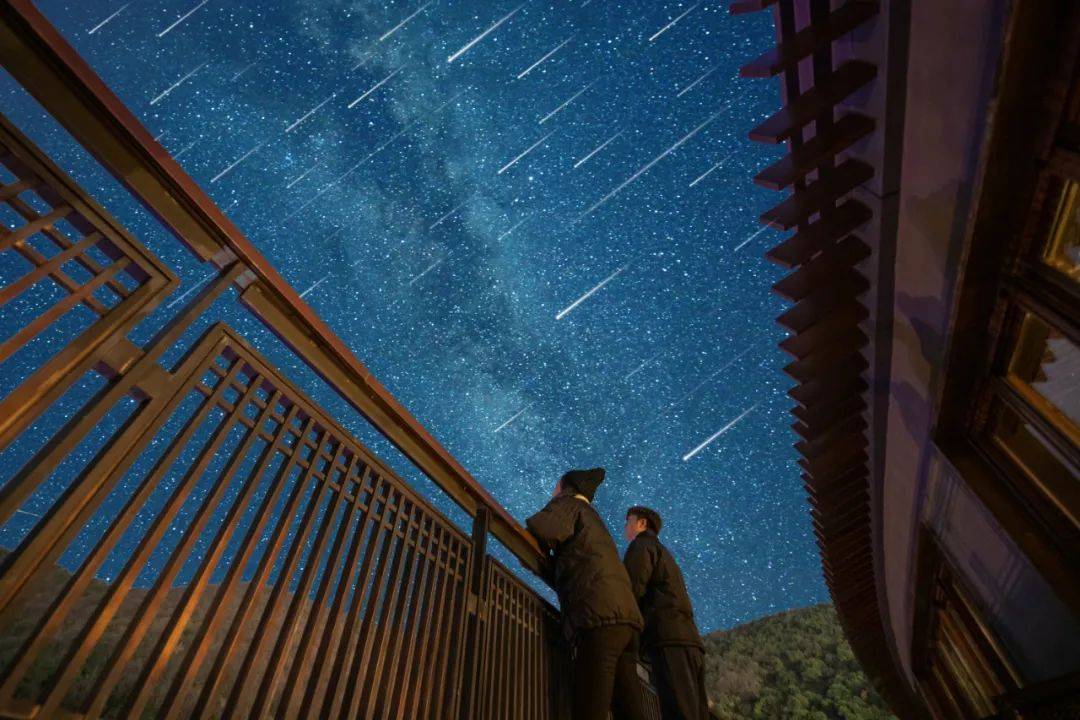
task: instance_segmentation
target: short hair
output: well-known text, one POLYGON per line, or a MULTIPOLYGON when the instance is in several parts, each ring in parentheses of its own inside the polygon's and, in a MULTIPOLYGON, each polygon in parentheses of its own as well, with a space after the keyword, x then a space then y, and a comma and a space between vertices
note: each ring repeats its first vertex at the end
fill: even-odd
POLYGON ((626 511, 627 519, 631 514, 640 519, 645 520, 647 528, 659 534, 662 524, 662 519, 658 512, 649 508, 642 506, 632 506, 626 511))

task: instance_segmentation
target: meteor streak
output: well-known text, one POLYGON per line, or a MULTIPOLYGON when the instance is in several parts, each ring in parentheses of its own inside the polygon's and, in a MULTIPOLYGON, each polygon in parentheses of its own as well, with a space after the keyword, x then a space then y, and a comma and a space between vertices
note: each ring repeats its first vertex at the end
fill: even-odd
POLYGON ((583 164, 599 152, 610 143, 624 133, 621 131, 612 136, 595 148, 585 156, 576 162, 573 167, 576 168, 583 164))
POLYGON ((752 406, 743 412, 699 445, 682 457, 683 462, 688 461, 714 441, 733 427, 737 423, 756 408, 761 403, 757 403, 752 406))
MULTIPOLYGON (((285 216, 284 220, 288 220, 302 211, 334 186, 392 143, 403 134, 420 123, 420 118, 404 127, 385 142, 316 193, 306 202, 292 212, 285 216)), ((437 113, 470 88, 466 88, 429 114, 429 117, 437 113)))
POLYGON ((509 425, 524 413, 528 407, 527 405, 519 411, 493 431, 494 434, 499 432, 509 425))
POLYGON ((733 151, 711 167, 704 173, 691 182, 688 187, 693 187, 702 180, 725 163, 728 159, 734 155, 736 151, 733 151))
POLYGON ((571 304, 556 315, 556 320, 560 320, 588 298, 597 292, 626 269, 629 265, 624 265, 618 269, 595 286, 571 304))
POLYGON ((180 156, 185 153, 196 145, 199 141, 194 141, 173 155, 173 159, 179 159, 180 156))
POLYGON ((132 3, 129 2, 125 4, 87 32, 88 36, 95 33, 117 16, 132 3))
POLYGON ((520 10, 524 5, 522 4, 500 19, 479 35, 471 40, 457 51, 448 57, 447 62, 452 63, 458 58, 495 30, 520 10))
POLYGON ((429 1, 420 6, 419 8, 388 31, 381 36, 378 40, 378 42, 382 42, 391 36, 408 23, 430 5, 431 5, 433 0, 429 0, 429 1))
POLYGON ((380 81, 379 81, 360 96, 347 105, 348 110, 352 108, 371 94, 397 74, 404 66, 400 66, 380 81))
POLYGON ((653 355, 642 362, 633 370, 622 378, 624 382, 630 379, 634 375, 638 373, 650 363, 662 354, 662 351, 653 355))
POLYGON ((323 161, 319 161, 314 165, 286 185, 286 189, 289 189, 299 182, 305 177, 321 165, 323 161))
POLYGON ((286 133, 290 132, 306 120, 318 110, 337 95, 337 91, 310 110, 300 118, 287 127, 285 131, 286 133))
POLYGON ((677 93, 676 97, 680 97, 697 85, 714 72, 720 66, 715 66, 708 70, 692 82, 677 93))
POLYGON ((439 259, 432 263, 420 273, 410 280, 408 284, 410 287, 414 284, 419 280, 425 275, 443 262, 443 259, 439 259))
POLYGON ((740 250, 744 246, 754 239, 759 235, 769 228, 771 226, 765 225, 733 249, 733 252, 740 250))
POLYGON ((430 231, 439 225, 455 213, 459 209, 464 205, 466 201, 462 201, 451 209, 429 226, 428 230, 430 231))
POLYGON ((501 174, 507 170, 547 140, 555 131, 551 131, 524 151, 498 170, 497 174, 501 174))
POLYGON ((528 74, 534 69, 548 59, 569 42, 575 36, 572 35, 560 43, 542 57, 516 76, 516 79, 520 80, 528 74))
POLYGON ((665 157, 673 152, 693 137, 702 129, 712 122, 725 111, 726 107, 716 112, 692 130, 637 171, 613 190, 591 206, 577 218, 578 222, 608 201, 665 157))
POLYGON ((179 18, 171 25, 157 35, 158 38, 161 38, 183 22, 194 13, 209 2, 209 0, 204 0, 179 18))
POLYGON ((253 61, 244 67, 236 73, 231 77, 230 82, 234 82, 241 76, 257 64, 257 61, 253 61))
POLYGON ((578 91, 554 110, 539 120, 539 124, 542 124, 569 105, 593 85, 596 81, 594 80, 578 91))
POLYGON ((649 42, 653 41, 677 23, 684 17, 702 4, 700 1, 682 13, 662 28, 649 38, 649 42))
POLYGON ((260 143, 231 164, 209 181, 213 184, 249 157, 262 147, 265 143, 260 143))
POLYGON ((319 286, 329 279, 330 274, 328 274, 310 286, 305 290, 299 294, 300 299, 304 297, 319 286))
POLYGON ((165 309, 169 309, 182 301, 194 291, 212 278, 216 276, 215 274, 210 274, 199 281, 167 305, 165 309))
POLYGON ((379 153, 403 134, 413 127, 417 123, 412 123, 396 133, 389 139, 324 187, 314 195, 306 202, 294 211, 288 214, 285 219, 288 219, 302 211, 334 186, 351 174, 375 155, 379 153))
POLYGON ((467 92, 472 89, 471 86, 460 91, 443 103, 429 114, 432 116, 436 115, 467 92))
POLYGON ((751 345, 700 382, 687 393, 678 399, 669 404, 665 409, 650 420, 650 424, 661 417, 667 414, 671 409, 685 401, 691 397, 701 388, 721 373, 728 369, 749 352, 756 346, 751 345))
POLYGON ((180 85, 208 63, 208 61, 205 61, 186 74, 159 95, 150 101, 150 106, 154 105, 168 95, 180 85))
POLYGON ((496 241, 497 242, 502 240, 513 232, 525 222, 529 218, 523 218, 515 224, 510 228, 499 235, 496 241))

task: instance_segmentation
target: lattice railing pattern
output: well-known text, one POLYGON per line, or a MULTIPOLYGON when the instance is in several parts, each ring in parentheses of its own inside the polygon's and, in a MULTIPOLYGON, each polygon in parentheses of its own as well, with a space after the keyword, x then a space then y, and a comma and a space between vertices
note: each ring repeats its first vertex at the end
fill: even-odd
POLYGON ((0 119, 0 265, 3 269, 5 284, 0 290, 0 309, 10 321, 5 323, 6 334, 0 338, 0 365, 10 360, 36 338, 61 325, 67 336, 57 344, 64 345, 20 384, 0 389, 0 449, 7 446, 41 411, 99 359, 103 344, 120 329, 127 328, 152 301, 176 285, 174 275, 74 186, 54 165, 33 150, 26 139, 5 119, 0 119), (78 332, 76 341, 64 343, 78 332))
POLYGON ((126 463, 95 463, 6 562, 2 582, 0 626, 22 629, 16 649, 9 634, 0 691, 0 711, 50 717, 62 712, 131 717, 305 716, 312 717, 440 717, 453 704, 458 666, 464 583, 470 548, 468 539, 276 372, 227 327, 218 324, 204 337, 167 382, 166 405, 151 422, 133 422, 107 442, 105 455, 123 453, 126 463), (80 568, 66 577, 55 563, 107 499, 117 510, 94 542, 88 543, 80 568), (107 583, 94 578, 132 530, 139 535, 116 577, 107 583))
POLYGON ((486 621, 481 625, 480 636, 481 653, 478 659, 478 676, 487 678, 486 686, 480 694, 475 707, 475 718, 497 720, 505 707, 516 707, 522 710, 521 718, 530 720, 557 717, 557 709, 566 699, 568 677, 565 664, 557 661, 562 656, 556 647, 559 633, 558 617, 551 607, 494 560, 489 557, 485 568, 486 594, 486 621), (552 693, 540 693, 538 689, 552 687, 552 693))

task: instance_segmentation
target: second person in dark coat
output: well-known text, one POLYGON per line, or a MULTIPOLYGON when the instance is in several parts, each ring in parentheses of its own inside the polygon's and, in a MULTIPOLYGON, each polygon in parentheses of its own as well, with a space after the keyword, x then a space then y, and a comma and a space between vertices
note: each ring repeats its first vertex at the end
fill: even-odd
POLYGON ((604 478, 604 469, 568 471, 557 484, 551 500, 544 509, 527 520, 526 525, 544 551, 553 554, 554 582, 564 623, 573 639, 575 654, 572 682, 572 720, 606 720, 610 707, 616 720, 645 720, 637 669, 638 639, 643 623, 625 568, 620 561, 613 539, 591 502, 597 488, 604 478))
POLYGON ((663 521, 658 513, 648 508, 636 506, 627 511, 625 538, 630 541, 624 560, 634 593, 644 617, 645 627, 642 638, 645 654, 651 661, 654 681, 660 701, 663 720, 705 720, 709 715, 704 679, 704 646, 694 620, 692 607, 681 571, 672 554, 657 538, 663 521))

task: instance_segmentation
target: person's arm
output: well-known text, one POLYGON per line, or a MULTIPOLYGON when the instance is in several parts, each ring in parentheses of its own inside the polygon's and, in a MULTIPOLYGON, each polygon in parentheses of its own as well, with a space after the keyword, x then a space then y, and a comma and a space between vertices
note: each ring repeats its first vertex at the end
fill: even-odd
POLYGON ((640 601, 645 593, 654 570, 656 562, 656 555, 651 545, 634 539, 630 544, 625 554, 623 561, 628 573, 635 598, 640 601))
POLYGON ((554 549, 560 543, 568 539, 572 535, 574 527, 574 520, 572 512, 566 503, 552 501, 542 510, 526 520, 526 527, 536 539, 542 550, 546 553, 554 549))

